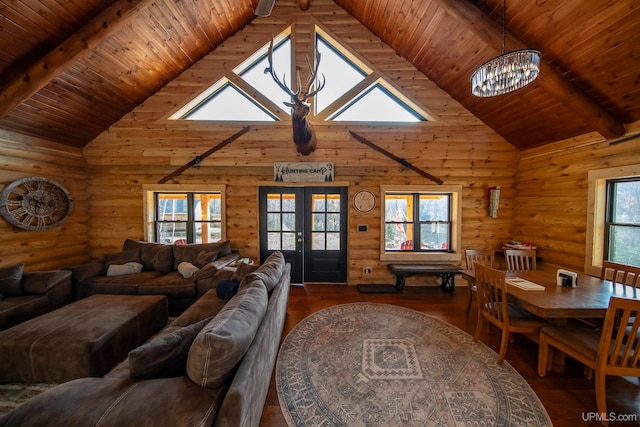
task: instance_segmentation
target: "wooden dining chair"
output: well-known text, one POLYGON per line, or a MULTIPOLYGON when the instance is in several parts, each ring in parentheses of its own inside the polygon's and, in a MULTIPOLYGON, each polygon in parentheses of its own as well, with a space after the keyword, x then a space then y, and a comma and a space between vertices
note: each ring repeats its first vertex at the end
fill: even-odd
POLYGON ((478 315, 477 325, 474 337, 474 342, 479 340, 485 321, 488 322, 486 326, 494 325, 501 330, 501 343, 497 363, 501 365, 505 357, 509 341, 513 333, 523 334, 537 342, 539 329, 550 325, 548 322, 508 302, 507 288, 505 282, 505 272, 481 264, 475 263, 475 281, 477 289, 478 315))
MULTIPOLYGON (((551 367, 552 353, 550 346, 560 351, 595 371, 595 389, 598 414, 607 414, 606 407, 606 390, 605 383, 606 375, 640 377, 640 300, 635 300, 616 297, 611 297, 602 330, 583 327, 545 327, 540 330, 538 369, 539 374, 542 378, 551 367), (627 324, 627 328, 619 328, 620 324, 627 324)), ((601 424, 608 425, 608 420, 604 417, 601 424)))
MULTIPOLYGON (((465 251, 466 269, 469 270, 474 270, 474 264, 479 263, 493 268, 495 260, 495 253, 493 250, 477 249, 468 249, 465 251)), ((472 302, 472 294, 477 291, 474 281, 468 280, 468 299, 466 313, 468 316, 472 302)))
POLYGON ((507 270, 533 270, 537 269, 536 256, 536 250, 528 250, 506 249, 504 252, 507 264, 507 270))
POLYGON ((615 283, 625 284, 636 288, 640 288, 640 268, 628 265, 608 261, 604 260, 600 278, 603 280, 609 280, 615 283))

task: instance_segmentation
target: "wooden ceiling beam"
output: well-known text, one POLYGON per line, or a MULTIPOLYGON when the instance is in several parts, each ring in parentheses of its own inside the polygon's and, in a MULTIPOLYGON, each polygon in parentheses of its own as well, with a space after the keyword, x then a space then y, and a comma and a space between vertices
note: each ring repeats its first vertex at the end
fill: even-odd
MULTIPOLYGON (((599 134, 608 139, 620 137, 625 133, 625 126, 605 110, 592 99, 566 79, 559 73, 542 56, 541 61, 540 72, 537 78, 538 84, 550 93, 554 97, 588 121, 599 134)), ((501 52, 502 42, 502 27, 467 0, 437 0, 438 4, 449 14, 471 29, 474 33, 488 44, 497 47, 501 52)), ((515 37, 507 33, 506 44, 514 50, 528 47, 515 37)))
POLYGON ((19 73, 18 77, 4 85, 0 94, 0 118, 5 116, 21 103, 35 94, 47 85, 69 66, 128 23, 142 9, 152 4, 153 0, 117 0, 95 18, 40 59, 19 73))

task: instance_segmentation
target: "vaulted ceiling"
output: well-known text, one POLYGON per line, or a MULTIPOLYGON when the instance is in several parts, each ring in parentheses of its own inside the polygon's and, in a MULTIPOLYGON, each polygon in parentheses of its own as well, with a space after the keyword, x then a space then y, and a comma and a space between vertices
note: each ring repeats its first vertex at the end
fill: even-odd
MULTIPOLYGON (((595 131, 610 140, 624 136, 625 125, 640 120, 640 2, 633 0, 508 0, 506 51, 527 47, 542 50, 541 72, 537 80, 516 92, 493 98, 477 98, 471 94, 469 77, 476 67, 501 53, 503 6, 502 0, 334 0, 340 6, 515 147, 524 149, 595 131)), ((78 147, 82 147, 187 68, 257 18, 254 14, 258 0, 0 0, 0 128, 78 147)), ((272 12, 299 4, 302 13, 313 13, 313 0, 278 0, 272 12)))

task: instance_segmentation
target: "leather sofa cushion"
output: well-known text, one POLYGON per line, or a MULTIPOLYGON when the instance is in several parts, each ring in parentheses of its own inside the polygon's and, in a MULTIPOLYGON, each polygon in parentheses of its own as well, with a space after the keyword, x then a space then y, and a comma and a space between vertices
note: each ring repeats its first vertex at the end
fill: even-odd
POLYGON ((202 268, 207 265, 207 264, 216 260, 218 253, 217 251, 211 251, 201 250, 198 254, 193 264, 198 268, 202 268))
POLYGON ((176 329, 169 333, 164 333, 157 336, 150 341, 131 351, 128 356, 130 377, 144 379, 182 376, 186 375, 186 365, 189 349, 196 336, 213 317, 212 316, 193 324, 176 329))
POLYGON ((214 389, 202 389, 184 376, 180 377, 144 380, 137 380, 117 378, 84 378, 70 381, 52 388, 23 403, 2 420, 5 425, 20 426, 34 425, 49 426, 93 426, 110 427, 133 426, 212 426, 226 392, 226 388, 214 389), (188 396, 188 398, 176 399, 176 396, 188 396))
POLYGON ((0 294, 5 295, 3 297, 20 295, 23 293, 22 286, 22 279, 24 267, 24 263, 19 265, 2 269, 0 271, 0 294))
POLYGON ((171 327, 177 327, 186 326, 190 324, 195 323, 210 316, 214 316, 222 310, 227 301, 217 296, 214 288, 205 293, 194 303, 176 319, 171 323, 171 327))
POLYGON ((71 275, 71 271, 59 270, 54 270, 52 271, 36 271, 24 272, 23 277, 23 288, 25 292, 32 294, 44 294, 66 281, 70 281, 71 275))
POLYGON ((46 295, 21 295, 6 298, 0 301, 0 330, 4 329, 51 310, 49 299, 46 295))
POLYGON ((199 333, 189 351, 187 363, 187 374, 190 379, 202 387, 215 388, 222 386, 229 377, 249 347, 265 314, 268 302, 268 295, 266 289, 260 280, 255 279, 235 295, 214 318, 199 333))
MULTIPOLYGON (((250 281, 254 280, 256 278, 262 280, 268 292, 271 292, 275 287, 281 278, 284 271, 285 262, 284 257, 281 252, 275 252, 270 255, 260 267, 255 271, 245 277, 250 281)), ((244 287, 246 283, 241 283, 240 288, 244 287)))
POLYGON ((107 267, 114 264, 116 265, 120 265, 132 262, 140 263, 140 249, 141 248, 138 247, 125 251, 114 253, 108 253, 104 255, 104 262, 107 267))
POLYGON ((202 251, 209 252, 216 252, 216 258, 228 255, 231 251, 230 240, 220 242, 196 244, 178 245, 173 245, 174 270, 177 270, 178 265, 182 262, 189 262, 197 266, 196 259, 202 251))
POLYGON ((170 298, 182 298, 195 297, 197 293, 196 286, 194 278, 183 278, 178 271, 172 271, 141 283, 138 288, 138 293, 141 295, 165 295, 170 298))
POLYGON ((231 278, 232 280, 239 284, 243 280, 245 276, 257 270, 260 267, 256 265, 252 265, 244 263, 240 263, 231 278))
POLYGON ((166 273, 174 270, 173 245, 167 245, 156 243, 137 241, 130 239, 126 239, 123 245, 122 251, 125 252, 129 251, 133 249, 139 248, 140 252, 140 261, 143 265, 145 270, 153 270, 166 273))

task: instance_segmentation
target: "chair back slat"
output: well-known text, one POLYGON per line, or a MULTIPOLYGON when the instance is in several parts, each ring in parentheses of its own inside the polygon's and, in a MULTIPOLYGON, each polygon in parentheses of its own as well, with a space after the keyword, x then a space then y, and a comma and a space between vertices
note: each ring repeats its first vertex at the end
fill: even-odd
POLYGON ((600 278, 603 280, 608 280, 614 283, 626 284, 640 289, 640 268, 633 266, 604 260, 600 278))
POLYGON ((632 370, 640 368, 640 300, 611 297, 602 330, 601 339, 598 351, 597 362, 602 365, 605 370, 613 368, 618 375, 623 375, 627 368, 629 375, 633 375, 632 370))
POLYGON ((527 250, 505 249, 505 256, 507 263, 507 270, 533 270, 537 269, 536 254, 536 250, 527 250))
POLYGON ((475 263, 475 272, 479 309, 489 316, 491 322, 499 326, 504 325, 508 325, 508 317, 507 298, 505 280, 505 272, 487 266, 479 263, 475 263))
POLYGON ((478 263, 492 267, 494 266, 495 254, 493 250, 476 249, 469 249, 465 251, 466 265, 468 270, 474 270, 474 264, 478 263))

